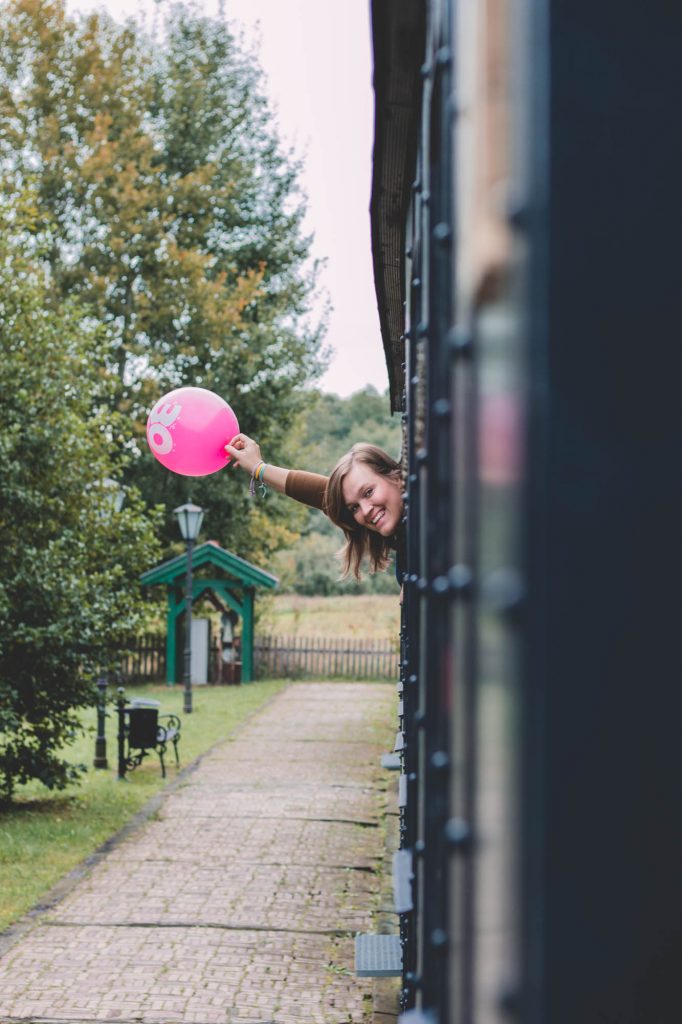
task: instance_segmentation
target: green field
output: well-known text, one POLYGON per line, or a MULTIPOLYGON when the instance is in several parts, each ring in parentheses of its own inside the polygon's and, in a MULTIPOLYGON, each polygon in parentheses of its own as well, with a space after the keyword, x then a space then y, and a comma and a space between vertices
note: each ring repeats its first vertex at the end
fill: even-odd
POLYGON ((263 635, 317 637, 337 637, 367 639, 393 639, 398 637, 400 622, 400 607, 397 595, 364 595, 316 597, 287 594, 277 596, 269 601, 258 625, 258 634, 263 635))
MULTIPOLYGON (((158 757, 153 753, 122 782, 117 779, 117 719, 112 706, 106 728, 109 769, 96 770, 92 767, 96 730, 96 710, 88 709, 83 718, 86 731, 69 750, 67 757, 73 763, 86 763, 88 770, 81 783, 60 792, 51 792, 37 782, 18 787, 14 804, 0 808, 0 930, 37 903, 50 887, 93 852, 132 818, 155 793, 178 776, 172 751, 166 757, 168 768, 166 784, 162 779, 158 757)), ((235 728, 287 684, 283 680, 258 682, 238 687, 194 687, 192 715, 183 714, 183 688, 162 686, 134 687, 134 695, 154 698, 161 703, 161 713, 178 713, 182 721, 182 733, 179 748, 182 768, 220 741, 225 740, 235 728)))

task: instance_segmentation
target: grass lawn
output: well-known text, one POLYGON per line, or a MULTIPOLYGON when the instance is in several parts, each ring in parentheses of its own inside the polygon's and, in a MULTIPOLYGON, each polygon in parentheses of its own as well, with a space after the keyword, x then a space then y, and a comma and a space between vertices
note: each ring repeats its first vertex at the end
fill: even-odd
POLYGON ((393 639, 397 641, 400 625, 400 606, 397 594, 333 596, 325 597, 312 597, 293 594, 276 595, 258 625, 258 635, 318 637, 337 637, 367 639, 393 639))
MULTIPOLYGON (((12 806, 0 808, 0 929, 7 926, 40 900, 47 890, 124 825, 164 784, 157 755, 153 753, 121 783, 117 778, 117 719, 112 704, 106 730, 109 768, 97 770, 92 767, 96 732, 96 711, 89 708, 82 718, 87 731, 69 749, 69 761, 87 764, 88 770, 81 783, 60 792, 51 792, 37 782, 19 787, 12 806)), ((161 713, 177 713, 183 721, 179 747, 181 768, 228 736, 240 722, 286 685, 286 680, 258 682, 237 687, 195 687, 193 691, 193 712, 189 716, 182 713, 183 693, 181 686, 169 687, 164 685, 129 688, 129 695, 150 697, 161 702, 161 713)), ((168 783, 178 775, 171 747, 166 755, 168 783)))

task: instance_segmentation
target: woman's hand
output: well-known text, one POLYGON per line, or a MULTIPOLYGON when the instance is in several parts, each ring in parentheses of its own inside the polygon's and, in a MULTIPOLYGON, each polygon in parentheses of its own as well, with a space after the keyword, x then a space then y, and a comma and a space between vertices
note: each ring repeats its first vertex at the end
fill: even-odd
POLYGON ((230 443, 225 445, 225 452, 233 459, 235 464, 252 475, 255 469, 262 460, 259 445, 252 439, 245 434, 239 433, 232 439, 230 443))
MULTIPOLYGON (((240 467, 252 476, 259 464, 263 462, 259 445, 246 434, 238 433, 224 448, 225 452, 234 460, 234 464, 240 467)), ((279 493, 286 493, 286 483, 289 469, 268 465, 266 465, 262 474, 259 473, 259 482, 279 493)))

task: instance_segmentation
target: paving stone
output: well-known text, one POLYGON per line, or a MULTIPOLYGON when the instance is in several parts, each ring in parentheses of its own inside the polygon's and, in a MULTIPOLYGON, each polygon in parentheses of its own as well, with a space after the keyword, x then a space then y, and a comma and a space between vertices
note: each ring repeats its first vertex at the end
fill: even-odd
POLYGON ((179 788, 167 796, 158 814, 105 855, 58 904, 36 918, 36 923, 0 959, 0 1021, 147 1024, 366 1024, 376 1012, 376 1024, 397 1012, 397 991, 378 991, 373 980, 354 976, 354 932, 371 930, 388 885, 380 870, 386 859, 386 806, 396 800, 378 763, 395 730, 395 691, 391 685, 293 683, 228 741, 204 758, 179 788))

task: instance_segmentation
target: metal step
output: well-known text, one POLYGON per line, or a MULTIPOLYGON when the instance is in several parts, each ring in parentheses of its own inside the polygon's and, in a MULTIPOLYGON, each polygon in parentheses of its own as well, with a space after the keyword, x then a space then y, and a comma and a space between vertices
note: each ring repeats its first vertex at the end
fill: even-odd
POLYGON ((402 972, 402 953, 399 935, 389 934, 380 934, 358 933, 355 938, 355 969, 357 977, 383 977, 400 976, 402 972))
POLYGON ((400 754, 396 753, 386 753, 381 756, 381 767, 390 771, 399 771, 401 767, 401 761, 400 754))
POLYGON ((392 875, 395 911, 400 914, 409 912, 413 909, 412 888, 412 882, 414 878, 412 862, 412 851, 408 849, 400 849, 393 854, 393 868, 392 875))

